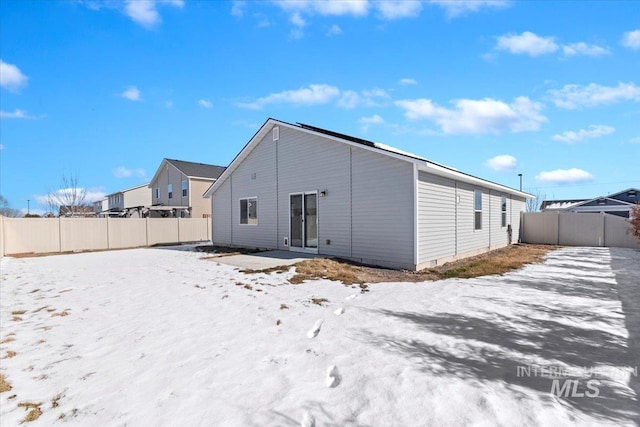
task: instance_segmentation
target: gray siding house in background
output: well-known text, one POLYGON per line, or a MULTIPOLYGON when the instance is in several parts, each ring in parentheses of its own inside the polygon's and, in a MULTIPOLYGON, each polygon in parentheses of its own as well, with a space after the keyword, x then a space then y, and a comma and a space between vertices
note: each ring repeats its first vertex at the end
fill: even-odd
POLYGON ((416 270, 501 247, 518 241, 521 215, 528 194, 454 170, 420 157, 383 145, 303 124, 295 125, 269 118, 204 195, 211 198, 213 244, 308 252, 340 257, 378 266, 416 270))
POLYGON ((196 218, 209 218, 211 214, 211 203, 202 196, 205 192, 226 169, 222 166, 212 165, 164 158, 148 186, 151 190, 151 204, 149 211, 152 216, 196 218))

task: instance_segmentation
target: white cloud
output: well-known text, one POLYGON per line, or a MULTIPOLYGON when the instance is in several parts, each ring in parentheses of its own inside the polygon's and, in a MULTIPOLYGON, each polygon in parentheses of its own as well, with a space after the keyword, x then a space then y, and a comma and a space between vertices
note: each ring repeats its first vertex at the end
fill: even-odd
POLYGON ((113 170, 114 177, 119 178, 129 178, 135 176, 135 177, 144 178, 146 177, 146 171, 141 168, 137 168, 131 169, 124 166, 119 166, 113 170))
POLYGON ((289 20, 294 27, 290 33, 291 37, 295 39, 300 39, 305 35, 303 30, 306 25, 306 22, 299 12, 294 12, 291 16, 289 20))
POLYGON ((232 2, 231 15, 239 18, 244 16, 244 10, 246 6, 246 1, 242 0, 235 0, 232 2))
POLYGON ((429 3, 437 5, 445 9, 449 17, 455 17, 473 12, 477 12, 482 9, 491 8, 504 8, 510 4, 510 0, 475 0, 471 1, 455 0, 429 0, 429 3))
POLYGON ((203 108, 208 109, 212 108, 213 105, 211 101, 204 99, 200 99, 198 102, 199 105, 203 108))
MULTIPOLYGON (((83 192, 85 193, 85 203, 92 203, 102 199, 107 195, 103 190, 98 188, 86 189, 82 187, 79 187, 75 189, 69 188, 63 189, 59 189, 53 192, 52 193, 53 197, 59 200, 66 200, 71 198, 74 193, 79 194, 83 192)), ((49 200, 50 194, 46 194, 44 195, 35 195, 33 196, 37 203, 47 206, 49 200)))
POLYGON ((337 25, 335 24, 333 24, 329 29, 326 34, 326 36, 330 37, 340 35, 344 34, 343 33, 342 29, 337 25))
POLYGON ((595 45, 590 45, 583 42, 576 43, 568 44, 562 47, 564 55, 567 56, 583 55, 588 56, 600 56, 610 54, 610 52, 608 49, 595 45))
POLYGON ((586 86, 571 84, 566 85, 561 89, 548 91, 552 101, 557 107, 568 109, 576 109, 584 107, 592 107, 624 101, 640 101, 640 87, 632 83, 620 83, 616 86, 608 87, 592 83, 586 86))
POLYGON ((141 94, 139 90, 138 90, 136 86, 129 86, 126 90, 119 94, 122 97, 132 101, 137 101, 141 100, 141 94))
POLYGON ((388 0, 386 1, 378 1, 376 4, 376 8, 383 19, 390 20, 411 17, 415 17, 419 15, 422 9, 422 5, 420 1, 412 0, 388 0))
POLYGON ((180 8, 184 7, 184 0, 126 0, 124 10, 124 14, 131 18, 135 22, 148 29, 155 27, 163 21, 157 9, 157 4, 165 4, 180 8))
POLYGON ((592 139, 611 134, 615 132, 615 128, 609 126, 601 125, 590 125, 588 130, 582 129, 575 131, 567 131, 560 134, 557 134, 552 137, 553 140, 565 142, 570 143, 574 143, 579 142, 585 139, 592 139))
POLYGON ((551 171, 544 171, 536 175, 535 179, 541 182, 556 184, 570 184, 586 182, 593 180, 593 176, 589 173, 581 169, 573 168, 569 169, 559 169, 551 171))
POLYGON ((452 101, 455 107, 451 109, 438 106, 429 99, 403 100, 397 101, 396 105, 405 110, 405 117, 410 120, 428 119, 436 123, 445 134, 473 134, 500 133, 506 131, 517 132, 538 130, 542 124, 549 120, 541 114, 542 104, 532 101, 526 97, 518 97, 510 104, 489 98, 478 100, 463 99, 452 101))
POLYGON ((165 108, 169 109, 173 108, 174 104, 175 103, 171 100, 166 100, 164 103, 165 108))
POLYGON ((368 13, 369 5, 369 0, 343 0, 339 1, 331 0, 277 0, 272 2, 287 12, 297 12, 316 13, 325 16, 342 16, 346 15, 363 16, 368 13))
POLYGON ((497 38, 497 43, 495 47, 498 50, 504 50, 514 54, 526 54, 533 57, 546 54, 552 53, 558 50, 558 46, 555 42, 553 37, 541 37, 529 31, 526 31, 519 35, 515 34, 506 34, 497 38))
POLYGON ((369 107, 378 106, 380 100, 391 98, 384 90, 377 88, 370 90, 365 90, 360 93, 350 90, 343 91, 337 105, 342 108, 351 109, 361 106, 369 107))
POLYGON ((485 163, 487 167, 495 171, 500 172, 506 172, 515 170, 518 164, 517 160, 514 156, 508 155, 499 155, 490 159, 485 163))
POLYGON ((632 31, 624 32, 622 40, 622 45, 634 50, 640 50, 640 29, 632 31))
POLYGON ((375 114, 369 117, 362 117, 357 121, 362 124, 362 130, 366 132, 371 125, 379 125, 385 123, 384 119, 380 116, 377 114, 375 114))
POLYGON ((324 84, 312 84, 307 87, 300 88, 296 90, 288 90, 271 94, 265 97, 260 98, 253 102, 247 103, 236 103, 238 107, 258 110, 267 105, 274 104, 289 104, 299 106, 306 106, 324 104, 331 102, 340 95, 340 90, 336 87, 324 84))
POLYGON ((29 115, 26 110, 16 109, 12 112, 10 112, 0 111, 0 118, 5 119, 36 119, 39 117, 29 115))
POLYGON ((412 78, 401 78, 398 83, 401 85, 415 85, 418 83, 417 80, 416 80, 412 78))
POLYGON ((22 88, 27 85, 28 81, 28 77, 22 73, 20 69, 16 65, 10 64, 5 62, 0 59, 0 86, 10 91, 15 92, 19 91, 22 88))
POLYGON ((3 150, 5 149, 3 148, 5 148, 3 144, 0 144, 0 151, 3 150))
POLYGON ((640 144, 640 137, 634 137, 636 138, 632 138, 629 142, 632 144, 640 144))

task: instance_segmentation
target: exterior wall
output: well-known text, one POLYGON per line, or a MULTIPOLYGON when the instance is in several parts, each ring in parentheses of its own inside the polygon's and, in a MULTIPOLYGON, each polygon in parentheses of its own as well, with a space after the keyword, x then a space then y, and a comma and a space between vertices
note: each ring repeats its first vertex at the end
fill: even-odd
POLYGON ((512 225, 512 243, 517 243, 519 234, 520 212, 525 211, 525 200, 497 191, 461 182, 420 171, 418 175, 417 197, 418 203, 418 268, 428 267, 508 245, 509 239, 507 226, 512 225), (482 203, 482 229, 475 231, 474 222, 475 203, 474 194, 475 189, 483 192, 482 203), (507 201, 506 226, 502 227, 502 212, 501 207, 503 194, 507 201))
POLYGON ((318 136, 281 126, 279 140, 275 143, 270 132, 254 148, 213 195, 213 243, 253 247, 288 249, 283 242, 289 235, 289 197, 292 192, 318 192, 318 251, 322 254, 345 257, 369 263, 406 268, 414 268, 413 249, 413 164, 318 136), (258 210, 258 225, 240 225, 239 199, 257 196, 258 210), (326 197, 319 196, 320 191, 326 191, 326 197))
POLYGON ((111 211, 122 211, 124 208, 124 199, 122 191, 117 193, 111 194, 107 197, 108 210, 111 211))
POLYGON ((124 196, 124 208, 141 207, 149 207, 152 203, 152 197, 151 190, 147 185, 140 187, 136 188, 123 192, 124 196))
POLYGON ((28 253, 50 253, 74 251, 117 249, 146 246, 162 243, 174 243, 210 240, 210 223, 208 219, 185 219, 179 218, 163 219, 85 218, 0 218, 1 236, 0 254, 5 255, 28 253))
POLYGON ((189 179, 169 162, 164 162, 161 166, 163 169, 158 175, 155 181, 151 182, 150 185, 152 193, 152 205, 177 206, 189 207, 189 193, 186 197, 182 197, 181 184, 183 179, 189 179), (170 200, 168 197, 168 184, 172 184, 173 190, 173 196, 170 200), (156 187, 159 185, 160 191, 160 197, 156 199, 156 187))
MULTIPOLYGON (((211 216, 211 204, 209 199, 205 199, 203 195, 215 180, 210 180, 191 178, 189 181, 189 186, 188 193, 190 196, 190 206, 192 207, 191 218, 207 218, 211 216)), ((181 189, 179 194, 182 194, 181 189)))
POLYGON ((221 186, 211 197, 211 211, 216 213, 212 217, 212 239, 215 244, 222 245, 232 245, 232 224, 231 207, 232 203, 231 192, 231 180, 226 180, 221 186))
POLYGON ((278 149, 279 222, 278 226, 279 232, 278 244, 280 249, 287 249, 284 245, 284 238, 290 235, 289 223, 290 193, 310 191, 327 191, 325 198, 318 196, 318 239, 319 253, 343 257, 355 256, 355 247, 352 251, 352 244, 350 188, 351 179, 350 168, 350 149, 348 145, 305 133, 281 127, 278 149))
POLYGON ((456 235, 457 231, 456 226, 457 211, 456 196, 456 183, 452 180, 423 172, 419 172, 418 189, 418 220, 419 264, 453 256, 457 254, 456 235))
POLYGON ((521 241, 522 226, 521 222, 522 214, 526 212, 526 199, 520 197, 512 196, 510 200, 509 213, 510 211, 512 230, 512 243, 516 243, 521 241))

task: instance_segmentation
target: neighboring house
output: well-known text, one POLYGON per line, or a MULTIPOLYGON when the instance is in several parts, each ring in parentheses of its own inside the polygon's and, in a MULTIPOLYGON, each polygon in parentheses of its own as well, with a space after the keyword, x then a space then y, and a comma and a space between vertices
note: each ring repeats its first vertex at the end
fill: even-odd
POLYGON ((630 188, 620 192, 606 196, 602 196, 590 199, 563 201, 556 200, 546 201, 542 203, 541 210, 546 212, 553 211, 585 213, 605 213, 623 217, 629 219, 631 210, 634 204, 640 202, 640 189, 634 188, 630 188))
POLYGON ((529 194, 466 174, 428 160, 387 146, 302 124, 295 125, 269 118, 204 195, 211 198, 213 243, 224 245, 277 249, 337 256, 368 264, 415 270, 480 253, 518 241, 521 216, 529 194))
POLYGON ((93 205, 93 209, 96 214, 96 216, 101 217, 106 217, 108 212, 108 200, 106 197, 102 199, 94 202, 93 205))
POLYGON ((207 218, 211 216, 211 204, 202 196, 205 192, 218 178, 224 171, 226 167, 220 166, 190 162, 165 158, 148 186, 152 193, 151 213, 155 216, 173 216, 197 218, 207 218))
POLYGON ((108 205, 108 216, 143 218, 150 207, 152 202, 151 193, 148 184, 144 184, 107 195, 108 205))
POLYGON ((60 205, 58 215, 60 217, 86 217, 84 218, 96 217, 93 206, 89 205, 79 205, 75 206, 67 205, 60 205))

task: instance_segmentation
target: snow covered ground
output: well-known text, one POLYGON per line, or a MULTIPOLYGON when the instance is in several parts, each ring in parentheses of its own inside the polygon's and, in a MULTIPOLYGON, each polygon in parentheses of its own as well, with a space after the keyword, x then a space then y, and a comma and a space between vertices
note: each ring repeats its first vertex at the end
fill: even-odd
POLYGON ((1 261, 0 309, 0 369, 13 389, 0 394, 1 426, 18 425, 28 412, 18 403, 40 403, 42 415, 29 425, 182 426, 348 426, 633 425, 640 412, 638 378, 629 371, 638 365, 640 350, 640 251, 600 248, 568 248, 552 252, 544 264, 530 266, 507 275, 423 283, 386 283, 370 285, 368 292, 324 279, 293 286, 285 282, 294 272, 249 275, 211 260, 201 260, 201 253, 164 249, 143 249, 19 259, 6 258, 1 261), (551 393, 554 382, 548 373, 570 368, 557 384, 575 380, 576 390, 551 393))

